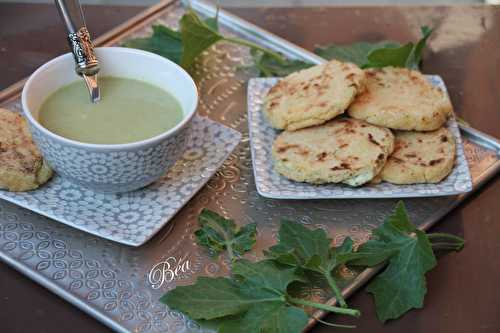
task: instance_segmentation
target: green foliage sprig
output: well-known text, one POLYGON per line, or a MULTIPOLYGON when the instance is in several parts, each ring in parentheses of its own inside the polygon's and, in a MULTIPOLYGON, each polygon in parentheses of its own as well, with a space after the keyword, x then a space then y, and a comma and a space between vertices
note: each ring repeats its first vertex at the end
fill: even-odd
MULTIPOLYGON (((226 333, 239 331, 251 333, 300 333, 307 324, 309 318, 303 307, 310 307, 353 317, 361 316, 359 310, 348 307, 338 287, 336 271, 344 265, 364 268, 385 265, 385 269, 369 283, 367 290, 374 295, 376 309, 380 321, 398 318, 411 309, 422 307, 426 291, 424 275, 437 264, 433 249, 460 250, 464 244, 463 238, 446 234, 428 234, 418 229, 410 222, 404 204, 400 202, 384 223, 373 231, 371 239, 355 249, 351 238, 346 238, 339 247, 332 246, 332 241, 323 229, 310 229, 294 221, 282 220, 279 232, 279 242, 265 251, 266 258, 255 263, 241 258, 255 244, 256 224, 248 224, 240 228, 231 220, 226 219, 211 211, 204 209, 199 217, 200 229, 195 232, 198 243, 214 253, 226 251, 231 260, 232 275, 228 277, 199 277, 193 285, 175 287, 160 299, 171 308, 179 310, 195 320, 217 320, 219 332, 226 333), (307 272, 320 273, 332 289, 340 306, 334 306, 296 297, 290 291, 291 285, 308 283, 307 272)), ((346 326, 326 323, 335 326, 346 326)))

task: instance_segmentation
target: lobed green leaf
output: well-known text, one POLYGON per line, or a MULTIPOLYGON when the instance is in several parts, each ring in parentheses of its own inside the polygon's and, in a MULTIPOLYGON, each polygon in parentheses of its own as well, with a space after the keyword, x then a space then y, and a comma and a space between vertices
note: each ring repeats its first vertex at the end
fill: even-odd
POLYGON ((197 219, 201 228, 195 231, 195 236, 198 244, 211 250, 213 254, 217 255, 226 250, 232 260, 236 256, 240 256, 251 250, 256 241, 256 236, 257 232, 255 223, 247 224, 242 227, 238 227, 233 220, 226 219, 214 212, 204 208, 197 219))
POLYGON ((188 10, 182 17, 180 21, 180 33, 181 33, 184 50, 181 59, 181 65, 185 68, 189 68, 200 54, 211 46, 219 41, 225 38, 217 32, 213 27, 215 26, 209 21, 208 24, 202 20, 200 18, 193 10, 188 10))
POLYGON ((388 47, 400 47, 399 43, 391 41, 383 41, 375 43, 365 42, 358 42, 348 45, 340 45, 332 44, 321 47, 317 47, 314 51, 316 54, 328 60, 336 59, 340 61, 353 63, 361 67, 365 65, 368 61, 367 57, 370 52, 376 49, 388 47))
POLYGON ((281 302, 269 302, 251 308, 246 314, 238 318, 230 320, 224 322, 219 329, 219 333, 232 333, 236 332, 255 333, 269 332, 270 333, 301 333, 308 322, 308 317, 303 309, 296 307, 287 305, 281 302))
POLYGON ((386 220, 383 225, 373 231, 375 239, 367 242, 360 247, 359 252, 372 254, 378 250, 382 253, 393 253, 388 256, 389 263, 386 269, 373 280, 368 286, 367 291, 374 295, 378 318, 383 322, 389 319, 396 319, 411 309, 422 307, 426 291, 425 273, 432 269, 437 263, 429 239, 425 233, 417 229, 410 223, 403 203, 399 202, 395 211, 386 220))
POLYGON ((150 37, 130 39, 122 44, 122 46, 139 49, 151 52, 159 55, 171 60, 176 63, 180 64, 183 48, 182 41, 180 33, 162 25, 155 25, 152 27, 153 33, 150 37))
POLYGON ((163 296, 160 300, 171 308, 181 311, 194 319, 212 320, 219 319, 219 332, 236 332, 240 331, 251 333, 270 332, 277 333, 300 332, 307 324, 308 318, 303 309, 294 306, 287 301, 287 289, 290 283, 301 280, 300 276, 296 274, 294 269, 279 267, 278 263, 268 260, 261 261, 254 263, 244 260, 239 260, 233 263, 233 279, 227 278, 217 278, 199 277, 193 285, 177 287, 163 296))
POLYGON ((200 276, 194 284, 185 286, 178 286, 161 297, 160 301, 172 308, 180 311, 186 314, 193 319, 204 319, 208 320, 241 313, 247 310, 258 298, 250 298, 244 293, 241 290, 235 282, 229 279, 220 277, 214 278, 200 276))
POLYGON ((283 61, 279 61, 275 58, 266 53, 264 53, 258 50, 251 49, 251 53, 254 63, 255 67, 259 70, 261 77, 283 77, 291 74, 298 71, 312 67, 315 65, 299 60, 293 60, 287 59, 283 61))
POLYGON ((432 34, 433 30, 428 27, 424 26, 421 28, 422 38, 416 43, 410 42, 403 45, 397 42, 391 41, 383 41, 375 43, 365 42, 358 42, 348 45, 339 45, 333 44, 315 49, 315 53, 324 58, 329 60, 334 59, 341 61, 354 63, 363 68, 378 68, 390 66, 397 67, 405 67, 418 70, 422 58, 422 54, 427 42, 428 38, 432 34))
POLYGON ((410 42, 400 47, 386 47, 373 50, 369 53, 367 57, 368 61, 362 68, 378 68, 390 66, 397 67, 405 67, 414 47, 413 43, 410 42))

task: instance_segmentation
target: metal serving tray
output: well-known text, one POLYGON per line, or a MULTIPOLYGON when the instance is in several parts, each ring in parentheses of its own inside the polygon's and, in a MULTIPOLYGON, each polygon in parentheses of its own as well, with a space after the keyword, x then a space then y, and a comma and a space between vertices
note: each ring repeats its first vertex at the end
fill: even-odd
MULTIPOLYGON (((358 243, 367 240, 370 231, 381 223, 386 215, 395 205, 397 199, 361 200, 303 200, 299 201, 266 199, 258 195, 255 187, 249 148, 246 109, 246 82, 257 74, 252 69, 241 69, 242 65, 250 63, 248 53, 244 48, 220 44, 205 54, 197 63, 192 71, 201 95, 199 113, 233 128, 243 133, 243 140, 223 166, 209 182, 175 217, 170 223, 145 245, 135 249, 87 234, 4 201, 0 201, 0 258, 7 263, 118 332, 200 332, 205 330, 179 313, 171 310, 158 302, 160 296, 177 285, 192 283, 198 275, 224 275, 228 273, 228 262, 223 258, 213 262, 195 243, 192 235, 197 226, 196 218, 202 208, 207 207, 234 219, 240 224, 254 222, 258 224, 258 240, 256 248, 248 258, 262 257, 262 250, 274 242, 280 217, 289 217, 311 226, 324 228, 337 243, 348 235, 358 243), (169 265, 172 269, 178 264, 186 269, 171 280, 168 273, 162 281, 160 272, 169 265)), ((462 128, 465 150, 473 179, 474 191, 500 170, 500 144, 497 140, 471 128, 462 128)), ((148 34, 152 23, 175 25, 184 10, 180 2, 171 0, 161 3, 97 40, 98 45, 115 45, 127 38, 148 34)), ((283 52, 290 57, 299 58, 319 63, 322 59, 245 21, 222 11, 219 16, 223 33, 238 35, 283 52)), ((462 201, 468 194, 459 196, 409 199, 405 201, 412 219, 422 229, 427 229, 462 201)), ((371 269, 360 272, 343 271, 347 284, 343 291, 347 297, 377 272, 371 269)), ((7 108, 14 108, 18 102, 22 82, 0 93, 0 104, 7 108)), ((331 295, 319 286, 302 291, 314 298, 334 302, 331 295)), ((214 8, 202 1, 191 1, 193 8, 204 15, 214 15, 214 8)))

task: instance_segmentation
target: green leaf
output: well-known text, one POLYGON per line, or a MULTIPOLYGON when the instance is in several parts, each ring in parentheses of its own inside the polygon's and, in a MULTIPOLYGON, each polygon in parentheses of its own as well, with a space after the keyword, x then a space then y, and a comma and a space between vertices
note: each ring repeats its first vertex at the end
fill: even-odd
POLYGON ((405 67, 413 69, 418 69, 422 58, 423 49, 425 48, 427 40, 433 31, 433 30, 425 26, 421 27, 422 37, 417 43, 410 42, 403 45, 397 42, 389 41, 382 41, 377 43, 359 42, 348 45, 336 45, 334 44, 323 47, 316 48, 315 53, 328 60, 335 59, 354 63, 363 68, 377 68, 389 66, 400 67, 405 67))
POLYGON ((280 267, 278 264, 271 260, 264 260, 253 263, 247 260, 242 259, 235 262, 232 267, 232 272, 235 277, 243 280, 251 286, 254 286, 275 292, 278 294, 283 294, 290 283, 294 281, 303 281, 302 277, 295 272, 295 268, 285 267, 287 268, 280 267))
POLYGON ((350 237, 346 237, 344 240, 342 245, 338 247, 331 248, 330 251, 331 252, 330 256, 332 259, 332 264, 335 268, 341 265, 345 264, 350 263, 354 260, 360 260, 367 255, 363 253, 354 252, 354 243, 350 237))
POLYGON ((352 255, 352 239, 346 238, 343 245, 337 248, 331 248, 331 240, 323 229, 319 229, 311 230, 298 223, 292 221, 282 220, 279 232, 279 243, 265 251, 265 255, 283 264, 294 266, 319 273, 327 280, 337 299, 341 306, 345 307, 347 306, 335 281, 332 276, 332 271, 342 264, 350 260, 350 255, 352 255))
POLYGON ((194 285, 177 287, 162 297, 161 301, 173 309, 179 310, 194 319, 209 319, 224 318, 220 325, 219 332, 236 332, 240 331, 252 333, 269 332, 299 332, 306 326, 308 317, 303 310, 290 304, 287 299, 287 286, 294 281, 300 281, 301 277, 295 273, 294 269, 280 267, 274 262, 266 260, 255 263, 240 259, 233 264, 234 279, 199 277, 194 285))
POLYGON ((399 47, 387 47, 376 49, 370 52, 367 57, 368 61, 362 68, 373 68, 373 67, 377 68, 389 66, 400 67, 405 67, 414 47, 413 43, 411 42, 399 47))
POLYGON ((417 43, 412 51, 412 55, 409 58, 406 64, 406 67, 414 69, 418 69, 422 58, 423 49, 425 48, 427 40, 434 30, 426 26, 424 26, 420 28, 423 36, 417 43))
POLYGON ((280 333, 300 333, 307 324, 308 320, 307 314, 300 308, 288 306, 280 302, 270 302, 253 307, 242 317, 224 322, 219 329, 219 333, 232 333, 236 332, 255 333, 267 332, 280 333))
POLYGON ((152 36, 144 38, 138 38, 129 40, 122 44, 123 46, 148 51, 162 56, 176 63, 180 63, 181 56, 183 51, 183 47, 180 33, 162 25, 155 25, 152 27, 153 31, 152 36))
POLYGON ((152 37, 132 39, 124 43, 122 46, 140 49, 158 54, 175 62, 182 65, 186 69, 190 67, 194 61, 196 57, 209 47, 223 38, 218 32, 218 14, 214 17, 201 20, 194 11, 190 10, 180 19, 180 32, 171 29, 163 25, 154 25, 152 37))
POLYGON ((387 243, 375 240, 372 240, 365 243, 356 251, 354 256, 349 260, 349 265, 360 266, 366 266, 371 267, 375 266, 384 262, 397 253, 399 249, 399 245, 395 243, 392 247, 387 243))
POLYGON ((211 29, 215 31, 219 31, 218 21, 219 13, 219 8, 217 5, 216 12, 216 13, 214 17, 210 17, 205 19, 204 21, 211 29))
POLYGON ((306 68, 312 65, 296 60, 286 60, 283 56, 278 53, 247 40, 230 36, 225 37, 218 32, 218 9, 215 17, 202 20, 193 10, 188 10, 181 18, 179 22, 180 32, 175 31, 165 26, 159 25, 153 27, 153 33, 151 37, 133 39, 123 44, 123 46, 146 50, 161 55, 179 64, 186 69, 189 69, 199 55, 204 51, 217 42, 222 41, 242 46, 247 47, 255 54, 258 52, 260 56, 254 55, 258 60, 258 64, 261 68, 261 73, 266 76, 284 76, 299 69, 306 68))
POLYGON ((275 57, 261 51, 255 49, 251 49, 251 54, 254 61, 254 65, 259 69, 261 77, 283 77, 303 69, 306 69, 315 65, 299 60, 290 60, 288 59, 280 61, 275 57))
POLYGON ((403 231, 409 233, 413 232, 418 229, 410 222, 404 203, 401 201, 399 201, 396 206, 393 212, 386 218, 386 222, 387 228, 379 228, 374 230, 373 234, 381 238, 386 238, 391 239, 391 235, 387 235, 387 230, 393 230, 389 227, 397 229, 397 231, 403 231))
POLYGON ((213 251, 216 256, 223 251, 227 251, 230 258, 233 259, 237 256, 240 256, 251 250, 256 241, 256 223, 248 224, 240 228, 231 220, 226 219, 214 212, 204 208, 197 219, 201 228, 195 231, 195 234, 198 244, 204 246, 213 251))
POLYGON ((412 69, 418 69, 422 58, 423 49, 425 48, 427 40, 433 31, 434 30, 424 26, 422 28, 421 26, 422 38, 415 44, 411 42, 399 47, 383 47, 372 51, 367 55, 368 62, 363 66, 364 68, 373 67, 383 67, 387 66, 402 67, 406 67, 412 69))
POLYGON ((264 252, 266 256, 285 265, 295 266, 321 274, 330 276, 333 270, 346 263, 359 258, 365 254, 359 254, 353 251, 353 240, 347 236, 339 247, 330 247, 332 241, 323 229, 309 229, 298 223, 292 221, 282 220, 279 232, 279 243, 273 246, 264 252))
MULTIPOLYGON (((235 315, 245 311, 255 302, 258 301, 259 294, 253 298, 243 292, 235 282, 230 279, 221 277, 213 278, 200 276, 194 284, 186 286, 179 286, 168 292, 160 298, 161 302, 168 305, 170 308, 179 310, 186 314, 193 319, 204 319, 208 320, 222 317, 230 315, 235 315)), ((281 299, 276 295, 276 300, 281 299)))
POLYGON ((180 29, 184 50, 181 59, 181 65, 185 68, 189 68, 201 53, 208 48, 219 41, 225 38, 217 32, 213 27, 213 24, 209 22, 208 24, 199 18, 199 16, 192 10, 188 10, 182 17, 180 21, 180 29))
POLYGON ((382 41, 374 43, 366 42, 359 42, 348 45, 339 45, 333 44, 317 48, 313 51, 318 55, 328 60, 336 59, 336 60, 353 63, 359 66, 364 66, 368 61, 367 56, 372 50, 387 47, 400 47, 399 43, 391 41, 382 41))
MULTIPOLYGON (((429 238, 454 249, 462 248, 464 240, 459 237, 440 233, 428 236, 413 225, 410 221, 403 203, 399 202, 393 213, 389 215, 383 225, 372 231, 373 238, 354 251, 352 239, 346 238, 339 247, 330 247, 331 241, 323 229, 309 229, 298 223, 290 221, 282 221, 279 232, 280 242, 264 253, 272 259, 255 262, 240 259, 232 262, 232 278, 215 278, 199 277, 194 285, 178 287, 164 295, 160 300, 171 308, 181 311, 196 320, 207 320, 218 326, 219 332, 226 333, 242 331, 252 333, 299 333, 306 327, 308 318, 301 306, 305 306, 357 317, 361 314, 358 310, 316 303, 307 299, 293 297, 288 292, 289 286, 295 282, 307 283, 302 274, 306 270, 320 273, 336 288, 331 271, 343 264, 372 266, 388 261, 387 268, 368 285, 368 291, 374 295, 377 313, 381 321, 397 318, 411 309, 422 307, 426 289, 425 274, 437 264, 429 238)), ((228 235, 238 235, 239 231, 232 220, 228 220, 209 210, 204 210, 200 215, 201 229, 197 231, 197 239, 209 247, 220 251, 234 247, 228 235)), ((243 236, 244 243, 255 241, 255 234, 243 236)), ((250 248, 247 244, 241 248, 250 248)))
POLYGON ((302 224, 287 220, 282 220, 279 231, 279 241, 278 245, 272 246, 269 250, 265 252, 267 256, 285 264, 300 266, 323 274, 327 269, 332 258, 330 258, 330 251, 331 239, 328 238, 324 230, 320 229, 316 229, 312 230, 305 227, 302 224), (285 260, 282 259, 285 255, 285 260))
POLYGON ((216 17, 212 17, 214 18, 208 18, 204 20, 205 24, 213 30, 216 31, 218 31, 218 22, 216 17))
POLYGON ((409 222, 404 205, 401 201, 395 211, 382 225, 373 232, 375 239, 369 241, 360 247, 359 252, 365 251, 368 247, 371 251, 376 248, 393 252, 386 269, 373 280, 368 286, 367 291, 374 295, 378 318, 384 322, 389 319, 396 319, 411 309, 422 307, 426 289, 425 273, 432 269, 437 263, 431 245, 425 233, 417 229, 409 222))

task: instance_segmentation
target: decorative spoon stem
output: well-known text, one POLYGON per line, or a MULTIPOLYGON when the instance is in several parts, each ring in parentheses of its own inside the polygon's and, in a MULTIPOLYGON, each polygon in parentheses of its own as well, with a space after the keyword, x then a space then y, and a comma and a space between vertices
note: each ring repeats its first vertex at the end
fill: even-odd
POLYGON ((100 99, 100 91, 97 80, 97 74, 92 75, 82 74, 84 80, 88 89, 90 96, 91 100, 94 104, 101 100, 100 99))
POLYGON ((86 84, 92 102, 97 103, 100 99, 100 92, 97 81, 97 74, 99 71, 99 64, 94 52, 94 47, 85 23, 84 17, 79 0, 55 0, 59 13, 66 27, 68 34, 68 41, 76 62, 75 70, 78 75, 82 76, 86 84))

